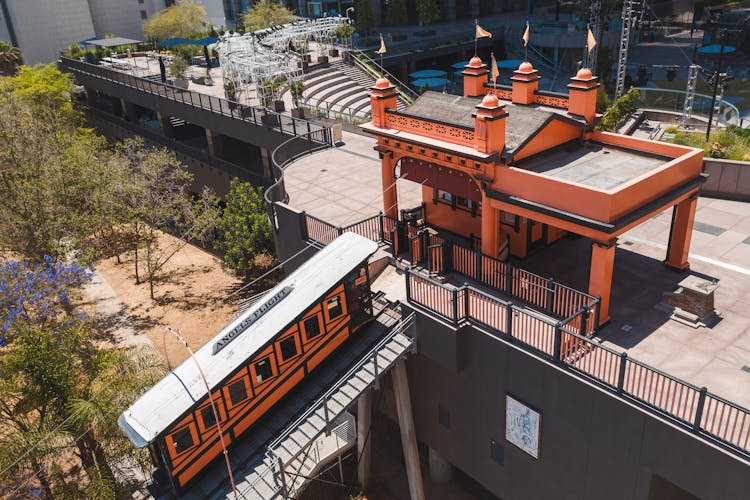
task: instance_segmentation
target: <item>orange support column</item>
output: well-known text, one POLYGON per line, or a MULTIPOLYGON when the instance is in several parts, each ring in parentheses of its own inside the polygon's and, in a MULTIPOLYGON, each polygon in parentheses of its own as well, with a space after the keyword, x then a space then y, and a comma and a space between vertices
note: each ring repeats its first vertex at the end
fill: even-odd
POLYGON ((599 316, 599 326, 610 320, 609 313, 609 309, 616 244, 616 239, 605 243, 594 241, 592 247, 588 294, 601 297, 599 316))
POLYGON ((689 267, 688 257, 697 203, 697 195, 686 199, 677 204, 673 213, 672 225, 665 264, 668 266, 678 270, 683 270, 689 267))
POLYGON ((481 250, 483 254, 493 257, 498 257, 499 243, 499 211, 495 208, 491 206, 484 190, 482 190, 481 234, 481 250))
POLYGON ((382 182, 383 196, 383 202, 384 208, 383 213, 388 216, 397 219, 398 217, 398 200, 395 173, 395 167, 392 153, 385 153, 381 155, 382 182))

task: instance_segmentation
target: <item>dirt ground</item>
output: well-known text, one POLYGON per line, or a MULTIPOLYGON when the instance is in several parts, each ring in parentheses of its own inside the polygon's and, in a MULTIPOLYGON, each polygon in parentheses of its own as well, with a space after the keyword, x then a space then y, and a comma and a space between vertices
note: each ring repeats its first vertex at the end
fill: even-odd
MULTIPOLYGON (((127 320, 134 331, 140 334, 145 333, 159 352, 164 354, 164 344, 170 362, 173 367, 189 355, 183 345, 172 335, 164 333, 167 327, 180 330, 192 349, 196 350, 217 333, 236 313, 236 300, 225 301, 226 296, 239 286, 240 281, 221 268, 220 259, 193 245, 186 245, 173 256, 162 271, 155 285, 155 300, 150 299, 148 283, 135 284, 133 255, 121 254, 119 265, 114 257, 100 262, 95 268, 105 278, 127 310, 127 320)), ((164 234, 159 241, 165 246, 176 241, 174 237, 164 234)), ((140 272, 142 279, 144 274, 142 268, 140 272)))

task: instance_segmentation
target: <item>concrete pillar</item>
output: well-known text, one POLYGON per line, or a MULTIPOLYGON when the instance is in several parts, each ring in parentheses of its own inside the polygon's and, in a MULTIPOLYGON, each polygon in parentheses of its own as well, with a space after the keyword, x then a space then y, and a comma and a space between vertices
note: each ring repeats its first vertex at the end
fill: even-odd
POLYGON ((357 426, 357 456, 360 457, 358 465, 358 479, 362 490, 366 490, 369 486, 371 477, 371 456, 372 442, 373 438, 371 428, 372 402, 372 388, 367 388, 358 399, 357 426))
POLYGON ((442 10, 444 20, 448 21, 452 21, 456 19, 456 0, 443 0, 442 5, 441 12, 442 10))
POLYGON ((483 254, 496 258, 499 248, 498 240, 499 232, 499 211, 490 205, 490 201, 483 189, 482 192, 481 234, 481 250, 483 254))
POLYGON ((86 100, 87 104, 91 105, 95 104, 97 95, 95 91, 86 87, 85 86, 84 91, 86 96, 86 100))
POLYGON ((264 176, 270 179, 274 178, 273 177, 272 168, 272 151, 266 148, 260 147, 261 164, 263 168, 264 176))
POLYGON ((128 120, 133 121, 137 121, 138 118, 135 105, 132 103, 124 99, 120 98, 120 102, 124 115, 128 120))
POLYGON ((223 135, 214 131, 210 129, 206 128, 205 131, 207 142, 209 154, 216 156, 221 156, 223 153, 223 135))
POLYGON ((672 223, 665 264, 669 267, 679 270, 683 270, 689 267, 688 257, 697 202, 697 194, 675 205, 673 210, 672 223))
POLYGON ((452 474, 452 465, 446 460, 431 447, 429 449, 429 466, 430 476, 433 481, 437 483, 446 483, 451 480, 452 474))
POLYGON ((589 284, 588 293, 592 295, 601 297, 600 309, 599 316, 600 316, 599 325, 606 323, 610 319, 609 314, 609 310, 613 270, 616 245, 616 239, 606 242, 601 242, 593 241, 591 258, 589 284))
POLYGON ((472 18, 479 18, 480 4, 479 0, 470 0, 470 14, 472 18))
POLYGON ((415 431, 405 361, 401 358, 394 366, 391 372, 392 374, 395 400, 398 417, 411 500, 424 500, 425 497, 415 431))
POLYGON ((157 119, 160 125, 161 130, 163 135, 170 138, 174 138, 174 130, 169 116, 164 114, 160 112, 157 112, 157 119))
POLYGON ((383 153, 381 156, 381 169, 382 181, 384 214, 393 218, 398 218, 398 198, 395 174, 395 164, 392 153, 383 153))

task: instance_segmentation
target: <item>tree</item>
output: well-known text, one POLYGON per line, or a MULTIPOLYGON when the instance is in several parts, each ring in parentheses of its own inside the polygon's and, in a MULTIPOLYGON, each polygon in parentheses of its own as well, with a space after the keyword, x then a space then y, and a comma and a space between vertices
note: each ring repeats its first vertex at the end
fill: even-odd
POLYGON ((426 25, 440 18, 440 7, 436 0, 417 0, 416 8, 419 19, 420 25, 424 24, 426 25))
POLYGON ((0 75, 5 76, 14 75, 17 71, 22 62, 22 55, 19 48, 11 46, 8 42, 0 41, 0 75))
POLYGON ((247 279, 255 272, 267 266, 273 259, 269 258, 273 253, 273 242, 272 231, 266 210, 267 206, 262 194, 262 188, 257 188, 246 182, 241 181, 236 178, 232 180, 230 192, 227 197, 221 220, 218 225, 217 248, 224 253, 223 264, 237 274, 247 279))
POLYGON ((389 25, 398 26, 407 24, 408 20, 407 14, 406 5, 404 0, 392 0, 388 8, 386 17, 386 21, 389 25))
POLYGON ((127 177, 116 192, 117 206, 121 224, 128 228, 135 267, 136 283, 140 283, 139 258, 142 249, 145 253, 145 269, 151 298, 155 300, 154 285, 158 275, 170 259, 192 239, 206 240, 214 230, 218 216, 216 197, 207 187, 194 202, 188 195, 188 188, 193 177, 169 150, 147 147, 141 139, 128 139, 119 144, 116 149, 114 161, 127 177), (165 244, 160 236, 163 231, 173 234, 176 238, 173 242, 165 244))
POLYGON ((164 374, 163 364, 154 352, 141 349, 116 350, 101 347, 100 339, 96 339, 97 324, 75 310, 72 296, 90 275, 75 264, 65 265, 48 260, 42 265, 34 266, 21 262, 4 262, 0 268, 0 275, 5 283, 11 283, 14 297, 23 299, 26 316, 10 318, 17 304, 2 309, 0 313, 12 339, 12 348, 0 350, 0 417, 0 470, 4 471, 0 483, 0 494, 13 498, 31 496, 82 498, 109 498, 129 496, 126 481, 129 474, 123 465, 145 463, 149 457, 125 444, 126 439, 117 428, 116 418, 134 398, 164 374))
POLYGON ((376 24, 375 14, 371 5, 370 0, 358 0, 355 9, 356 19, 355 24, 357 32, 366 37, 368 37, 370 33, 374 31, 376 24))
POLYGON ((47 255, 56 260, 76 255, 81 261, 90 262, 98 253, 93 237, 105 223, 101 208, 106 202, 112 183, 112 174, 107 167, 107 155, 104 139, 81 127, 81 115, 74 110, 71 102, 72 86, 70 78, 51 66, 37 66, 32 68, 22 67, 17 76, 3 78, 0 82, 0 218, 3 222, 3 230, 0 234, 0 245, 35 262, 42 262, 47 255))
POLYGON ((208 24, 206 11, 202 5, 196 3, 191 0, 184 0, 159 12, 143 23, 143 29, 146 36, 153 40, 160 41, 175 37, 189 38, 200 33, 205 30, 208 24))
POLYGON ((253 30, 259 30, 291 22, 295 20, 293 12, 273 0, 261 0, 253 5, 244 16, 244 26, 253 30))

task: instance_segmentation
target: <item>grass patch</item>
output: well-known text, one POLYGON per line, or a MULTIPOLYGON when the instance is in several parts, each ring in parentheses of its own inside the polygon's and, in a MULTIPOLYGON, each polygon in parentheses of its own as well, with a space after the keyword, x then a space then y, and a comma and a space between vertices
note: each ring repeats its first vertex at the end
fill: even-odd
POLYGON ((734 127, 729 127, 725 129, 720 129, 712 133, 709 141, 705 141, 705 134, 699 133, 680 131, 676 128, 667 129, 667 132, 674 134, 674 137, 667 142, 699 148, 704 150, 704 157, 718 158, 741 161, 750 161, 750 130, 745 130, 734 127))

